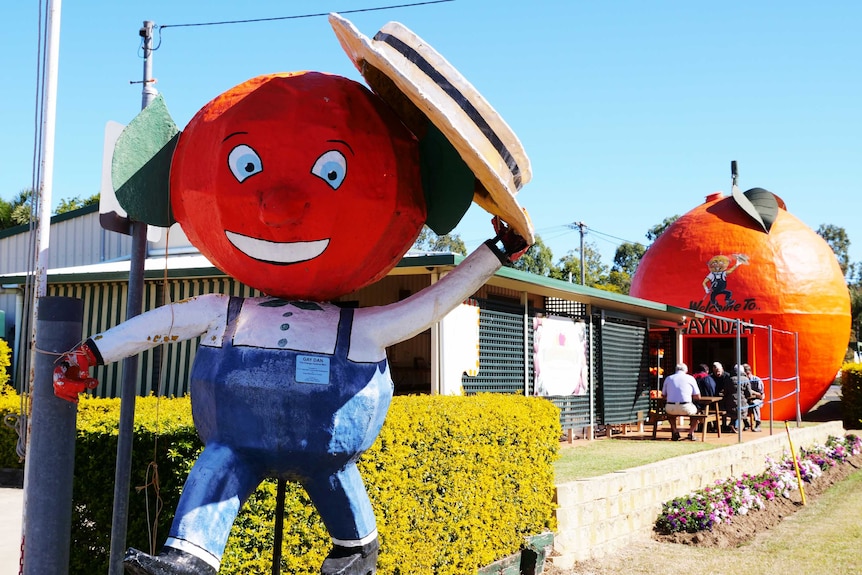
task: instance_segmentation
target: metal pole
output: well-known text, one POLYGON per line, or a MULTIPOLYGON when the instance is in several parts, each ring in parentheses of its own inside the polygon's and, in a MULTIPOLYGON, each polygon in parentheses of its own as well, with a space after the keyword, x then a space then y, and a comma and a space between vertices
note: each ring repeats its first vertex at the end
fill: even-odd
POLYGON ((742 443, 742 438, 743 420, 741 412, 742 398, 741 381, 741 320, 737 317, 735 321, 736 335, 735 339, 736 349, 736 363, 734 369, 736 375, 737 385, 737 419, 736 423, 738 439, 738 443, 742 443))
POLYGON ((768 340, 769 354, 768 358, 769 382, 769 400, 770 418, 769 423, 771 436, 773 433, 773 414, 774 404, 773 400, 774 396, 774 383, 773 362, 773 325, 768 325, 768 340))
POLYGON ((23 567, 23 575, 65 575, 69 568, 77 406, 53 395, 53 370, 56 357, 74 347, 80 340, 83 322, 83 300, 63 297, 43 297, 40 301, 36 323, 36 339, 35 378, 31 387, 32 412, 28 454, 25 465, 25 481, 29 494, 26 501, 24 539, 25 543, 23 567))
POLYGON ((284 512, 286 493, 286 480, 280 477, 277 481, 276 510, 274 534, 273 555, 272 569, 271 570, 272 575, 280 575, 281 569, 282 547, 283 539, 284 512))
POLYGON ((529 305, 529 294, 526 292, 522 292, 521 296, 523 307, 523 339, 524 343, 523 348, 523 362, 524 368, 523 372, 524 390, 525 397, 529 395, 529 357, 530 353, 529 336, 530 328, 529 305))
MULTIPOLYGON (((36 221, 35 251, 31 255, 35 255, 35 288, 28 293, 29 320, 28 348, 29 357, 26 387, 21 387, 32 396, 37 383, 35 369, 37 342, 37 325, 39 300, 47 294, 47 270, 49 263, 50 215, 52 196, 56 117, 61 11, 62 0, 49 0, 46 17, 45 67, 43 71, 42 111, 40 131, 40 179, 36 196, 39 213, 30 214, 36 221)), ((32 466, 41 467, 41 454, 37 452, 26 456, 23 493, 22 538, 21 550, 23 556, 29 520, 30 495, 33 489, 30 483, 32 466)), ((25 453, 30 451, 29 443, 33 420, 32 416, 24 420, 25 453)), ((34 520, 43 521, 51 516, 34 516, 34 520)), ((67 480, 71 485, 73 473, 70 468, 67 480)), ((54 423, 50 415, 45 421, 46 426, 54 423)), ((31 405, 33 413, 38 409, 34 400, 31 405)), ((55 433, 49 429, 45 433, 55 433)), ((39 524, 35 529, 42 529, 39 524)), ((74 346, 74 342, 67 349, 74 346)))
MULTIPOLYGON (((48 59, 46 64, 45 83, 43 99, 43 108, 41 158, 41 179, 38 192, 39 214, 33 214, 33 217, 38 217, 37 248, 36 299, 47 294, 47 274, 50 232, 50 221, 53 187, 53 175, 56 121, 56 108, 59 54, 61 0, 52 0, 49 5, 48 13, 46 54, 48 59)), ((36 314, 34 309, 34 319, 36 314)))
POLYGON ((799 339, 798 332, 794 332, 795 365, 796 397, 796 419, 797 427, 801 426, 801 417, 800 394, 800 386, 799 355, 798 346, 799 348, 799 339))
MULTIPOLYGON (((109 564, 109 575, 122 575, 124 570, 122 562, 126 545, 128 514, 128 507, 135 405, 137 390, 138 355, 123 360, 123 375, 121 395, 121 409, 118 436, 117 459, 115 471, 114 497, 109 564)), ((147 224, 133 221, 131 227, 132 247, 128 287, 127 320, 141 314, 143 296, 144 266, 147 250, 147 224)), ((139 33, 143 40, 144 58, 142 100, 142 110, 156 97, 156 92, 152 85, 152 55, 153 21, 144 21, 139 33)))
POLYGON ((578 225, 580 232, 580 281, 581 285, 585 285, 585 271, 584 248, 584 230, 587 225, 583 222, 578 222, 578 225))

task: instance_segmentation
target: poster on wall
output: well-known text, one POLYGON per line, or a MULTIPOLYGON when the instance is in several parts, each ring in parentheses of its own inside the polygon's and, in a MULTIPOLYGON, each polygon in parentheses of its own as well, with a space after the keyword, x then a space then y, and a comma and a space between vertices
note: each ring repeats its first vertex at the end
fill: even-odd
POLYGON ((534 396, 586 395, 588 384, 586 333, 586 326, 584 322, 576 322, 569 318, 560 316, 550 316, 533 318, 534 335, 533 346, 534 372, 534 396))
POLYGON ((441 354, 443 361, 440 393, 444 395, 463 395, 462 382, 462 374, 466 373, 470 377, 478 376, 479 369, 479 332, 480 308, 473 302, 461 304, 450 312, 440 321, 441 339, 441 354))

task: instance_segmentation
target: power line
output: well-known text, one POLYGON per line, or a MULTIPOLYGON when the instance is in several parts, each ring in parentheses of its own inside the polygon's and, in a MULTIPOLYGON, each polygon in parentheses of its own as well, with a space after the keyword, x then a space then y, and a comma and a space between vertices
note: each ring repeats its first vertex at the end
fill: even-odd
MULTIPOLYGON (((331 12, 318 13, 264 18, 195 23, 169 24, 158 26, 160 30, 166 28, 191 27, 197 27, 236 24, 266 22, 326 16, 331 12)), ((378 7, 357 9, 340 11, 333 11, 341 14, 345 14, 378 11, 399 8, 415 7, 449 2, 453 2, 456 0, 426 0, 428 1, 378 7)))
POLYGON ((602 232, 597 231, 592 228, 587 227, 587 229, 593 232, 594 234, 617 240, 624 243, 627 243, 644 246, 646 245, 642 242, 638 242, 629 240, 615 236, 602 232))

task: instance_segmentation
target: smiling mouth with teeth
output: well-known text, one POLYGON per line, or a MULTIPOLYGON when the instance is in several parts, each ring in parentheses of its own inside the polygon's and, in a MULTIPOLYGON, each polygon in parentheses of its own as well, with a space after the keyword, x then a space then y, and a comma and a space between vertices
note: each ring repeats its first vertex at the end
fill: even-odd
POLYGON ((289 242, 274 242, 251 237, 228 231, 225 232, 227 239, 233 246, 246 255, 256 260, 273 264, 284 265, 306 261, 316 258, 324 252, 328 246, 330 239, 324 239, 311 241, 289 242))

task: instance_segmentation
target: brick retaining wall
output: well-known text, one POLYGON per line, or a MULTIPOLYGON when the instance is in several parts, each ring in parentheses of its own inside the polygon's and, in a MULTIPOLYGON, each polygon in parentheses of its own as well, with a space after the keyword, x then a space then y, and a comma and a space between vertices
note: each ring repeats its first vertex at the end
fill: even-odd
MULTIPOLYGON (((664 502, 705 487, 717 480, 762 472, 765 468, 766 457, 779 458, 789 449, 786 431, 782 430, 773 435, 737 444, 674 458, 618 472, 557 485, 557 518, 558 528, 554 542, 554 565, 569 570, 575 562, 603 556, 638 538, 649 537, 664 502)), ((794 448, 824 443, 831 436, 841 437, 846 433, 840 421, 835 421, 808 427, 790 429, 794 448)))

